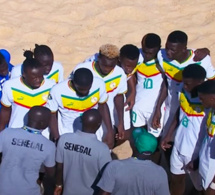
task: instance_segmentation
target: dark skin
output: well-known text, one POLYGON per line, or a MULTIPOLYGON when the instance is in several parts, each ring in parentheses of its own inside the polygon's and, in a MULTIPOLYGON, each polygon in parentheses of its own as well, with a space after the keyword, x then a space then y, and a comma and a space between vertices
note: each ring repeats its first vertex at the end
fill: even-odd
MULTIPOLYGON (((111 122, 109 109, 106 103, 100 104, 99 102, 98 107, 98 109, 100 112, 102 116, 104 122, 107 128, 107 132, 108 130, 106 137, 104 141, 109 147, 109 148, 113 148, 114 135, 112 125, 111 127, 111 122)), ((52 139, 53 139, 56 141, 59 137, 58 125, 57 118, 57 113, 55 112, 56 113, 52 113, 50 125, 51 135, 52 139)), ((72 81, 70 83, 71 88, 73 88, 76 92, 78 96, 82 97, 87 96, 91 87, 91 83, 89 86, 80 86, 72 81)))
MULTIPOLYGON (((133 74, 130 79, 127 81, 128 87, 128 92, 126 94, 126 99, 125 106, 129 106, 126 108, 126 112, 127 111, 132 109, 135 102, 136 88, 136 78, 133 74)), ((135 68, 138 62, 138 59, 132 60, 124 57, 120 57, 120 64, 122 68, 126 74, 127 75, 131 74, 132 72, 135 68)))
MULTIPOLYGON (((118 58, 115 58, 111 59, 107 57, 100 54, 98 58, 98 62, 96 62, 95 66, 100 75, 103 77, 107 76, 115 67, 118 62, 118 58)), ((124 99, 122 94, 118 94, 114 99, 114 104, 117 109, 117 113, 119 122, 118 129, 119 135, 119 139, 123 139, 124 137, 124 120, 123 116, 124 110, 124 99)), ((108 137, 112 137, 112 135, 107 135, 108 137)), ((109 121, 108 119, 104 119, 109 123, 108 121, 109 121)), ((105 121, 105 125, 107 125, 106 122, 105 121)), ((110 119, 110 124, 111 124, 111 120, 110 119)), ((102 109, 104 108, 102 107, 101 107, 102 109)), ((108 125, 108 126, 112 126, 110 125, 108 125)), ((110 128, 108 127, 107 127, 108 129, 110 128)))
MULTIPOLYGON (((183 63, 189 56, 189 51, 186 44, 178 43, 172 43, 167 41, 166 46, 166 50, 167 56, 169 59, 178 61, 179 63, 183 63)), ((161 107, 168 95, 168 89, 167 84, 166 77, 164 77, 164 80, 161 86, 161 88, 154 114, 152 121, 152 126, 155 130, 156 129, 161 127, 160 123, 161 115, 161 107)), ((207 48, 203 48, 201 49, 197 49, 195 52, 195 59, 201 60, 208 55, 209 50, 207 48)))
MULTIPOLYGON (((83 113, 82 118, 82 122, 83 126, 82 127, 82 131, 88 133, 95 134, 97 130, 98 130, 101 125, 102 121, 102 117, 100 113, 97 109, 92 109, 83 113)), ((57 171, 56 182, 56 186, 55 190, 54 195, 61 195, 63 188, 58 186, 62 186, 63 184, 63 163, 57 163, 57 171)))
MULTIPOLYGON (((77 95, 80 97, 84 97, 87 96, 91 87, 91 84, 90 84, 87 86, 80 86, 73 81, 71 79, 70 84, 71 88, 75 90, 77 95)), ((58 139, 60 135, 59 136, 58 125, 57 116, 57 112, 53 112, 55 113, 52 113, 51 120, 50 124, 51 134, 52 139, 56 140, 58 139)))
MULTIPOLYGON (((33 128, 40 130, 42 130, 48 127, 51 117, 51 113, 49 109, 45 107, 39 106, 33 106, 28 113, 28 119, 27 126, 33 128)), ((54 176, 55 176, 55 167, 46 167, 45 165, 45 171, 49 180, 53 180, 54 176)))
MULTIPOLYGON (((40 87, 43 81, 43 69, 41 68, 32 68, 34 69, 28 68, 23 74, 22 78, 21 78, 25 85, 32 89, 36 89, 40 87)), ((0 111, 0 131, 2 131, 9 122, 11 114, 11 107, 7 107, 3 105, 0 111)))
MULTIPOLYGON (((203 106, 208 109, 211 108, 215 109, 215 94, 208 94, 198 93, 198 95, 201 101, 203 106)), ((197 160, 198 162, 198 158, 190 162, 186 165, 186 169, 190 171, 192 171, 196 169, 194 165, 197 160)), ((210 186, 205 190, 204 189, 203 194, 206 195, 215 195, 215 190, 211 189, 210 186)), ((215 183, 215 175, 212 181, 213 182, 215 183)), ((203 141, 202 139, 201 142, 203 141)))
POLYGON ((7 76, 9 72, 8 69, 8 65, 6 61, 4 59, 3 61, 0 65, 0 76, 7 76))
MULTIPOLYGON (((170 190, 172 194, 179 195, 183 194, 185 190, 185 180, 186 174, 176 175, 172 173, 171 174, 171 181, 170 190)), ((161 143, 161 147, 165 152, 166 150, 167 149, 171 147, 171 144, 168 143, 173 139, 171 139, 179 124, 179 107, 172 122, 172 123, 169 130, 168 131, 166 136, 162 139, 161 143)), ((191 93, 191 95, 195 97, 197 96, 196 89, 197 86, 204 82, 204 80, 195 79, 189 78, 183 78, 184 88, 184 90, 190 93, 191 93)))
POLYGON ((44 69, 44 75, 48 75, 50 72, 52 68, 54 60, 54 56, 52 55, 39 55, 37 56, 36 54, 35 59, 36 59, 40 62, 44 69))

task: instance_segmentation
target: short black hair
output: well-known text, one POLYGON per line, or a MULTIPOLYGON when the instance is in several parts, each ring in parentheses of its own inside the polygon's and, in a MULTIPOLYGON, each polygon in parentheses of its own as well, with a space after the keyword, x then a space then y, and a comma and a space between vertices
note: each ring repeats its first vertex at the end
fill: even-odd
POLYGON ((4 58, 3 54, 0 53, 0 65, 1 65, 6 62, 5 57, 4 58))
POLYGON ((204 82, 197 87, 199 88, 197 88, 199 93, 208 94, 214 94, 215 96, 215 80, 208 80, 204 82))
POLYGON ((33 58, 28 58, 23 62, 22 69, 22 73, 25 72, 26 74, 27 69, 34 69, 37 68, 35 69, 42 68, 42 66, 39 61, 33 58))
POLYGON ((35 44, 34 55, 34 56, 43 55, 53 56, 53 52, 52 52, 51 48, 46 45, 41 45, 35 44))
POLYGON ((93 80, 93 75, 91 71, 89 69, 85 68, 82 68, 78 69, 74 72, 73 77, 72 79, 74 83, 80 86, 88 86, 92 84, 93 80))
POLYGON ((159 35, 153 33, 149 33, 147 34, 143 37, 142 42, 144 41, 144 44, 146 48, 150 48, 150 49, 158 47, 161 47, 161 39, 159 35))
POLYGON ((124 57, 129 59, 132 60, 138 59, 139 57, 140 52, 138 48, 134 45, 131 44, 127 44, 123 46, 120 50, 120 57, 124 58, 124 57))
POLYGON ((188 38, 187 34, 185 32, 178 30, 171 32, 168 36, 167 41, 172 43, 176 43, 187 44, 188 38))
POLYGON ((206 72, 204 68, 198 64, 191 64, 187 66, 186 66, 183 71, 182 74, 183 78, 189 78, 197 80, 204 80, 206 77, 206 72))
POLYGON ((29 50, 25 50, 24 55, 24 57, 29 58, 27 59, 33 58, 33 57, 42 55, 42 56, 44 55, 53 56, 53 53, 51 49, 46 45, 41 45, 35 44, 35 49, 33 51, 29 50))

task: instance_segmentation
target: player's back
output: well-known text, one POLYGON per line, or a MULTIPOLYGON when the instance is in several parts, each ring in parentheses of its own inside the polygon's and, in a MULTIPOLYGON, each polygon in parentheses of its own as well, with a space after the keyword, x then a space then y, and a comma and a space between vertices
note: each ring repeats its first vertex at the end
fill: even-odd
POLYGON ((80 131, 76 131, 75 133, 69 133, 62 135, 59 141, 57 151, 57 156, 56 158, 57 162, 62 160, 64 165, 64 195, 69 194, 73 195, 80 194, 78 195, 92 194, 93 192, 91 187, 97 175, 104 165, 111 160, 110 153, 108 147, 103 143, 97 140, 96 135, 94 134, 85 133, 80 131))
POLYGON ((34 134, 27 131, 22 128, 18 128, 14 129, 10 128, 6 128, 0 135, 0 148, 3 155, 1 164, 0 169, 0 177, 1 181, 0 186, 0 195, 18 194, 27 195, 31 194, 34 195, 38 195, 40 190, 38 185, 36 182, 38 178, 39 171, 42 164, 47 164, 47 160, 49 155, 55 153, 55 147, 53 143, 44 137, 40 134, 34 134))

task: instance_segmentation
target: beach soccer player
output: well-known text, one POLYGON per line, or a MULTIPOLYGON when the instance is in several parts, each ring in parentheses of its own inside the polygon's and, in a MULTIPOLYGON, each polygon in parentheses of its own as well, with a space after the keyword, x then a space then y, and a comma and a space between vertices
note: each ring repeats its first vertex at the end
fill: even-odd
POLYGON ((38 105, 41 106, 45 105, 48 99, 50 89, 51 89, 55 82, 51 80, 43 78, 43 67, 36 59, 30 58, 26 55, 26 59, 23 63, 23 71, 22 76, 6 81, 4 84, 2 92, 2 97, 1 101, 2 107, 0 113, 0 130, 4 129, 7 124, 9 128, 10 127, 15 128, 21 127, 25 124, 26 118, 25 116, 31 107, 38 105))
POLYGON ((93 77, 92 73, 89 69, 85 68, 80 68, 71 74, 70 78, 54 86, 51 90, 47 106, 52 112, 52 118, 50 127, 53 139, 57 140, 61 134, 72 132, 73 128, 72 129, 73 125, 80 129, 82 124, 80 116, 86 111, 93 108, 98 108, 101 114, 105 125, 107 130, 106 134, 104 135, 102 128, 97 131, 97 136, 101 141, 105 135, 105 141, 111 149, 112 148, 114 139, 114 133, 111 122, 109 109, 107 103, 108 95, 105 88, 105 84, 103 80, 97 77, 93 77), (61 116, 60 121, 61 126, 58 127, 57 115, 58 111, 61 116))
POLYGON ((191 49, 187 49, 188 36, 184 32, 180 31, 173 31, 168 36, 166 44, 165 49, 161 49, 158 54, 158 59, 159 63, 163 70, 166 76, 167 80, 167 90, 165 89, 165 85, 162 85, 161 91, 157 103, 155 113, 153 117, 152 124, 153 128, 157 128, 160 127, 160 120, 161 114, 160 110, 161 106, 166 98, 165 104, 166 110, 165 108, 164 125, 162 135, 165 136, 167 130, 168 130, 171 123, 179 106, 178 95, 179 87, 182 80, 182 72, 184 68, 190 64, 195 63, 204 67, 207 73, 207 79, 213 79, 215 75, 215 72, 211 62, 210 56, 207 56, 201 60, 196 62, 194 59, 195 55, 195 50, 191 49))
MULTIPOLYGON (((170 147, 169 143, 171 140, 174 132, 176 132, 173 149, 170 160, 170 169, 171 173, 170 188, 171 193, 177 195, 183 195, 185 190, 185 178, 187 171, 185 167, 189 162, 198 157, 199 153, 199 146, 197 149, 197 142, 199 139, 200 133, 200 129, 202 128, 205 115, 205 110, 198 96, 197 90, 197 86, 204 82, 206 76, 206 72, 204 68, 196 64, 192 64, 185 67, 182 73, 182 79, 183 87, 179 94, 179 100, 180 108, 178 108, 173 121, 165 137, 162 138, 161 145, 162 149, 165 150, 170 147)), ((195 188, 199 191, 202 189, 199 180, 198 171, 193 171, 189 174, 195 188)))
POLYGON ((102 123, 102 117, 97 109, 90 109, 83 113, 82 117, 82 129, 76 130, 76 133, 68 133, 61 136, 58 142, 57 149, 56 157, 57 167, 56 186, 54 195, 60 195, 62 191, 64 195, 71 194, 88 195, 92 195, 94 192, 93 185, 97 177, 97 176, 104 166, 106 164, 111 160, 110 152, 107 145, 97 140, 95 133, 98 130, 102 123))
POLYGON ((112 124, 113 124, 117 127, 119 140, 120 139, 124 139, 125 128, 126 130, 130 129, 130 124, 125 122, 124 118, 124 95, 127 91, 127 79, 125 74, 122 68, 118 66, 117 65, 119 56, 119 52, 118 48, 114 45, 110 44, 105 44, 107 45, 102 45, 99 49, 99 54, 96 60, 83 63, 79 64, 75 67, 75 70, 78 70, 80 68, 87 68, 92 72, 94 77, 98 77, 102 79, 105 83, 106 91, 108 94, 108 99, 107 104, 109 108, 112 124), (114 110, 118 113, 114 116, 114 110))
POLYGON ((215 194, 215 151, 214 149, 215 145, 215 141, 214 137, 215 133, 215 111, 214 113, 215 105, 215 81, 213 80, 208 80, 201 84, 198 88, 198 94, 203 106, 209 109, 209 113, 206 117, 205 124, 204 128, 201 129, 203 137, 202 138, 198 143, 198 144, 200 148, 199 156, 198 158, 193 160, 193 162, 189 164, 188 168, 194 168, 194 162, 198 162, 198 171, 200 175, 201 182, 201 186, 203 187, 205 195, 211 195, 215 194))
MULTIPOLYGON (((161 45, 161 40, 159 36, 153 33, 149 33, 143 37, 142 44, 142 48, 143 60, 137 67, 136 75, 137 75, 136 93, 135 102, 134 106, 132 110, 132 122, 134 127, 143 127, 147 128, 148 132, 152 133, 155 137, 159 137, 162 127, 158 129, 153 129, 151 125, 152 118, 154 109, 158 98, 162 82, 163 82, 163 77, 161 69, 156 58, 157 53, 160 49, 161 45)), ((163 105, 162 113, 164 113, 164 107, 163 105)))
MULTIPOLYGON (((64 79, 63 71, 63 67, 60 62, 54 61, 54 55, 51 49, 46 45, 41 45, 35 44, 35 50, 34 48, 33 52, 29 50, 24 51, 26 52, 33 57, 39 61, 42 65, 44 69, 44 78, 51 79, 55 81, 55 83, 58 83, 63 81, 64 79)), ((23 68, 23 64, 18 64, 20 65, 16 65, 11 73, 11 78, 15 78, 20 76, 21 75, 22 75, 23 68)))

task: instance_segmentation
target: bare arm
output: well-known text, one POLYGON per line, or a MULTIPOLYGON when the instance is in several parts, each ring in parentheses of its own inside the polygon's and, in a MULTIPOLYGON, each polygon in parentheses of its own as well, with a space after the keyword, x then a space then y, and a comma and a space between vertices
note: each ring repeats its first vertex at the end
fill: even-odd
POLYGON ((54 195, 61 195, 61 194, 63 190, 63 163, 57 163, 57 164, 56 168, 57 166, 56 181, 56 185, 54 193, 54 195))
POLYGON ((58 139, 59 137, 58 123, 57 118, 57 112, 51 114, 51 118, 49 127, 50 127, 51 140, 55 140, 54 141, 58 139))
POLYGON ((167 134, 162 140, 161 143, 161 147, 165 152, 166 150, 166 149, 171 147, 170 143, 169 145, 168 143, 170 142, 174 132, 175 132, 177 127, 179 123, 179 107, 178 109, 171 124, 167 134))
POLYGON ((124 129, 125 131, 124 126, 124 98, 123 94, 117 94, 119 95, 115 96, 114 100, 114 104, 116 108, 117 112, 118 118, 119 123, 117 128, 118 128, 119 135, 119 139, 124 139, 124 129))
POLYGON ((113 148, 114 142, 114 133, 113 128, 110 117, 110 113, 107 103, 102 103, 104 104, 99 104, 98 109, 99 110, 105 125, 106 125, 107 131, 108 131, 106 137, 105 141, 111 150, 113 148))
POLYGON ((10 119, 11 113, 11 109, 12 111, 11 107, 5 107, 3 104, 0 112, 0 130, 1 132, 4 128, 5 130, 6 125, 8 125, 10 119))
POLYGON ((200 61, 206 57, 208 55, 210 55, 210 50, 207 48, 200 48, 194 51, 195 56, 194 57, 194 61, 200 61))
POLYGON ((168 89, 167 91, 167 85, 166 80, 163 80, 162 84, 161 85, 160 94, 159 94, 157 103, 155 111, 153 116, 152 123, 152 127, 155 129, 160 128, 161 124, 160 126, 161 112, 161 107, 163 103, 167 97, 168 93, 167 94, 168 89))
POLYGON ((126 111, 131 110, 133 107, 135 102, 136 90, 136 79, 135 75, 132 75, 130 79, 127 81, 128 85, 128 92, 126 94, 126 101, 125 105, 128 105, 128 108, 127 106, 126 111))

